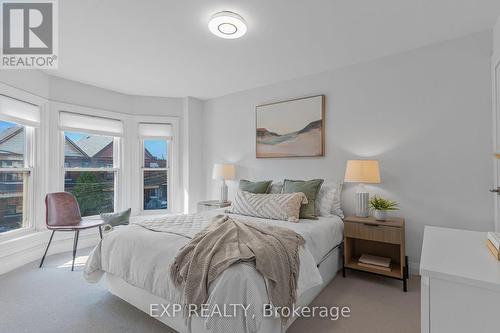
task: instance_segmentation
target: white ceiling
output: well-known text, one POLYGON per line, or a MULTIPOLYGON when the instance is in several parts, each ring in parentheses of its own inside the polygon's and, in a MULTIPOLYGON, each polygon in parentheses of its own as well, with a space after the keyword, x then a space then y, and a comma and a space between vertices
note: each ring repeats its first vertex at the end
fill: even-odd
POLYGON ((177 97, 192 96, 206 99, 327 70, 337 68, 491 28, 500 12, 500 0, 251 0, 140 0, 59 0, 60 20, 60 46, 59 69, 50 74, 129 94, 177 97), (226 40, 215 37, 208 31, 207 22, 212 14, 223 10, 235 11, 244 17, 248 24, 248 33, 238 40, 226 40))

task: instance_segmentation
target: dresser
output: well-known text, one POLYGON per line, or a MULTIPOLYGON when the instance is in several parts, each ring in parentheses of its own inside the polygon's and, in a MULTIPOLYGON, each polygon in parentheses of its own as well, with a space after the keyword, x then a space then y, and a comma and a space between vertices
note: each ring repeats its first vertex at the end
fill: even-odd
POLYGON ((421 282, 421 333, 473 333, 500 332, 500 263, 489 251, 486 245, 486 232, 479 232, 426 226, 424 231, 424 235, 420 266, 421 282))

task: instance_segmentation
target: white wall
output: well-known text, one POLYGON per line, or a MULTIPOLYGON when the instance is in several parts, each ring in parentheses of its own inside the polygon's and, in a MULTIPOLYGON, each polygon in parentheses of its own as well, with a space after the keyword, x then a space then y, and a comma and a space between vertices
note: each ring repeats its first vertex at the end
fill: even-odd
POLYGON ((183 131, 184 135, 181 143, 187 148, 184 150, 183 165, 184 173, 183 183, 184 193, 184 211, 189 212, 196 212, 197 208, 197 203, 203 199, 204 195, 204 187, 202 167, 203 163, 203 104, 201 101, 191 97, 186 97, 183 102, 183 122, 184 126, 183 131))
MULTIPOLYGON (((432 225, 479 230, 493 230, 493 199, 488 190, 492 183, 491 81, 490 76, 491 32, 483 32, 466 37, 334 71, 319 74, 210 100, 205 103, 204 165, 206 186, 206 198, 217 198, 217 184, 209 178, 213 162, 236 162, 238 177, 255 180, 292 178, 306 179, 316 177, 342 180, 346 159, 375 158, 381 161, 382 184, 369 188, 401 203, 401 211, 396 214, 406 217, 407 252, 414 265, 419 261, 424 225, 432 225), (322 158, 255 159, 255 105, 317 94, 326 94, 326 156, 322 158)), ((344 207, 348 214, 353 212, 353 185, 346 184, 343 199, 344 207)))
POLYGON ((500 53, 500 15, 493 29, 493 42, 494 52, 496 53, 500 53))
POLYGON ((49 98, 49 76, 42 71, 34 70, 0 70, 0 82, 16 88, 47 99, 49 98))

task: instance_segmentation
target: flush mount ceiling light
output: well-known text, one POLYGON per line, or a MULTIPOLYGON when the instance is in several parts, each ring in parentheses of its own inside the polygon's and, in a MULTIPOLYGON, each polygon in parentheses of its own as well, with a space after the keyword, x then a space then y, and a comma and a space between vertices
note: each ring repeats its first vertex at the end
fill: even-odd
POLYGON ((246 33, 247 29, 246 23, 244 19, 239 15, 235 13, 228 11, 225 11, 214 14, 210 20, 208 26, 210 31, 215 35, 222 38, 229 39, 234 39, 238 38, 242 36, 246 33))

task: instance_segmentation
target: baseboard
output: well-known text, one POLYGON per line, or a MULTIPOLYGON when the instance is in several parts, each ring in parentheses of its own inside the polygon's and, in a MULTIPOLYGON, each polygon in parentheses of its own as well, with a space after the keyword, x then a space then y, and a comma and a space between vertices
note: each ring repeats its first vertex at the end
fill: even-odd
MULTIPOLYGON (((10 241, 0 245, 0 275, 8 272, 31 262, 41 260, 50 237, 51 232, 47 231, 41 231, 16 239, 10 241)), ((56 232, 53 240, 47 255, 71 251, 73 247, 73 239, 74 233, 70 232, 56 232)), ((80 235, 78 249, 94 246, 99 243, 99 236, 97 230, 89 231, 82 231, 80 235)))

